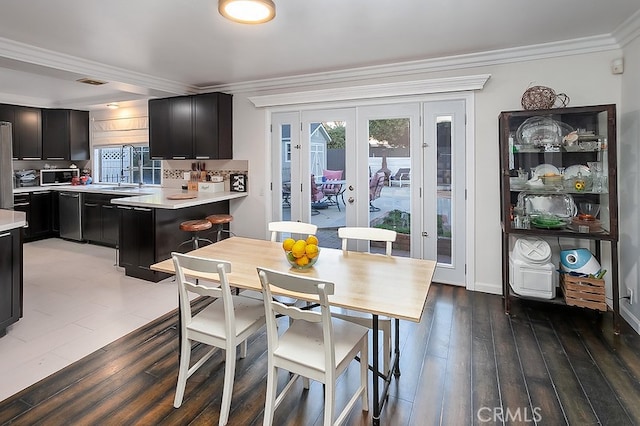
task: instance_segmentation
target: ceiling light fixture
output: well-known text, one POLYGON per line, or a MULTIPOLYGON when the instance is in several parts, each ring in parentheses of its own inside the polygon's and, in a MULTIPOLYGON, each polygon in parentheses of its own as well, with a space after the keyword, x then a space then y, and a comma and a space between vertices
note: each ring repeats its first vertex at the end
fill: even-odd
POLYGON ((220 14, 231 21, 249 24, 258 24, 267 22, 271 20, 275 17, 275 3, 271 0, 219 0, 219 5, 218 9, 220 14))
POLYGON ((107 104, 107 108, 112 109, 117 109, 119 108, 119 104, 117 102, 114 102, 107 104))
POLYGON ((82 78, 75 81, 80 82, 82 83, 96 86, 106 84, 107 82, 95 79, 89 78, 82 78))

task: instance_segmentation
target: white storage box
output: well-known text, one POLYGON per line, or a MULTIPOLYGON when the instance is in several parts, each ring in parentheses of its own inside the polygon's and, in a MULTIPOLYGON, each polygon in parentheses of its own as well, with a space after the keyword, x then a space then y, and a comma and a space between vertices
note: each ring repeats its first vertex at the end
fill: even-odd
POLYGON ((544 240, 537 238, 521 238, 516 241, 513 251, 509 254, 509 282, 511 287, 515 293, 522 296, 549 299, 555 298, 556 292, 557 273, 555 265, 550 261, 551 257, 551 250, 548 244, 544 240))
POLYGON ((224 192, 224 182, 199 182, 198 185, 198 191, 207 192, 224 192))

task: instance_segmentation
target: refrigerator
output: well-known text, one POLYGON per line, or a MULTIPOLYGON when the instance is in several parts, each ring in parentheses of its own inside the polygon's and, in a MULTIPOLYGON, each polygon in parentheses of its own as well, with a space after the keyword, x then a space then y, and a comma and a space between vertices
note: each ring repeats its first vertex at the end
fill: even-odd
POLYGON ((12 146, 12 124, 8 122, 4 122, 0 121, 0 209, 4 209, 13 210, 14 205, 13 186, 14 177, 12 159, 13 159, 12 146))

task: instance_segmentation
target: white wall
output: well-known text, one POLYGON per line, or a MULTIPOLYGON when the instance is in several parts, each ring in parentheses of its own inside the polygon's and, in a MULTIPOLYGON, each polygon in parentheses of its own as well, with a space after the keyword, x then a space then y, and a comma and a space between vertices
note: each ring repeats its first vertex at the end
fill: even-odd
MULTIPOLYGON (((501 238, 499 200, 498 114, 504 110, 519 110, 522 93, 532 84, 552 87, 559 93, 566 93, 571 99, 570 106, 615 103, 620 104, 620 77, 610 73, 610 61, 620 56, 620 51, 603 52, 517 63, 465 69, 448 72, 427 73, 389 79, 370 79, 357 84, 375 84, 381 82, 412 80, 490 73, 492 76, 482 91, 476 94, 475 113, 475 170, 472 176, 477 192, 475 196, 476 203, 475 254, 474 262, 477 266, 474 281, 474 287, 497 293, 501 293, 501 238)), ((249 160, 249 196, 234 210, 234 231, 240 235, 262 238, 266 235, 266 223, 270 218, 270 196, 269 192, 270 172, 269 134, 266 125, 266 112, 255 108, 247 97, 264 93, 245 92, 234 94, 234 158, 249 160)), ((353 84, 345 82, 334 86, 345 86, 353 84)), ((323 84, 316 89, 329 87, 323 84)))
POLYGON ((620 136, 619 151, 620 235, 619 251, 620 255, 620 280, 621 284, 620 295, 626 297, 627 287, 632 288, 634 295, 633 305, 629 305, 626 301, 621 301, 621 314, 640 334, 640 300, 638 292, 640 288, 639 282, 640 244, 640 210, 639 203, 640 181, 639 173, 640 157, 640 36, 624 47, 624 73, 622 77, 622 94, 619 132, 620 136))

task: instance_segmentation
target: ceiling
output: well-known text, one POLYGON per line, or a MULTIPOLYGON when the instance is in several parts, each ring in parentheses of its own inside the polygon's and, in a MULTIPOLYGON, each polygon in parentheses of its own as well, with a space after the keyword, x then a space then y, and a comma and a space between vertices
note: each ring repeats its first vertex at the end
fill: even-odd
POLYGON ((640 15, 640 3, 636 0, 547 0, 525 1, 501 0, 276 0, 277 14, 272 22, 255 26, 229 22, 218 14, 216 0, 121 0, 99 1, 75 0, 24 0, 3 2, 0 18, 0 102, 47 107, 101 109, 110 101, 124 102, 178 94, 195 93, 211 87, 258 80, 271 79, 484 52, 570 40, 610 37, 626 22, 640 15), (75 81, 83 76, 108 82, 101 86, 90 86, 75 81))

